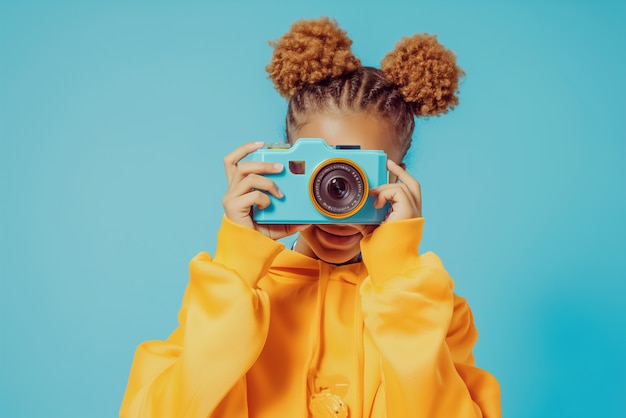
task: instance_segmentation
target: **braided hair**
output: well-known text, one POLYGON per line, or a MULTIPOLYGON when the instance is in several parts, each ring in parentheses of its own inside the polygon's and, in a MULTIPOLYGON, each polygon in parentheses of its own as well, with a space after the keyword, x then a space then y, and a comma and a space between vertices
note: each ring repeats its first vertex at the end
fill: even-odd
POLYGON ((458 85, 465 72, 456 64, 456 56, 438 42, 435 35, 421 34, 403 38, 382 60, 380 69, 363 65, 350 49, 352 42, 333 19, 323 17, 318 19, 297 21, 291 27, 289 32, 270 44, 274 49, 272 59, 265 68, 277 91, 288 100, 286 131, 288 141, 293 143, 295 133, 312 114, 322 114, 326 112, 365 113, 374 115, 387 122, 392 130, 392 137, 405 155, 410 147, 415 124, 414 117, 438 116, 446 113, 458 104, 458 85))

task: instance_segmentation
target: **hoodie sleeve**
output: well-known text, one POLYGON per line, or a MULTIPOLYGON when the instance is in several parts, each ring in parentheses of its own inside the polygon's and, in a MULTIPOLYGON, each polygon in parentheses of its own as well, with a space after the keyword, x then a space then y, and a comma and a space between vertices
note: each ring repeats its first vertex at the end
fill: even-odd
POLYGON ((472 351, 477 335, 471 312, 465 300, 454 295, 452 280, 437 257, 433 253, 418 254, 418 247, 421 237, 423 218, 386 222, 361 242, 363 258, 370 274, 361 287, 361 300, 366 330, 381 353, 382 385, 388 418, 406 416, 409 410, 412 417, 476 417, 499 418, 501 413, 499 384, 491 374, 475 367, 472 351))
POLYGON ((190 262, 190 278, 178 316, 179 326, 165 341, 148 341, 140 344, 136 351, 120 412, 121 418, 142 417, 203 417, 226 414, 230 417, 247 417, 245 375, 260 354, 266 339, 269 325, 269 301, 267 295, 257 287, 258 281, 267 271, 272 261, 284 246, 250 229, 231 222, 225 216, 218 235, 215 259, 206 253, 200 253, 190 262))

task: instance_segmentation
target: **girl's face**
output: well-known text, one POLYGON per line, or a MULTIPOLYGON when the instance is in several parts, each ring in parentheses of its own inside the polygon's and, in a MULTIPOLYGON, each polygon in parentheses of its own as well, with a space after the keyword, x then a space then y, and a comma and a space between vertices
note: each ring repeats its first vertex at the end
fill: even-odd
MULTIPOLYGON (((401 158, 400 151, 390 138, 391 132, 386 121, 367 114, 341 115, 316 114, 310 117, 307 122, 299 129, 295 133, 294 139, 301 138, 323 138, 330 146, 341 145, 360 145, 361 149, 372 150, 384 150, 389 158, 395 162, 400 163, 401 158)), ((295 250, 308 256, 325 261, 329 263, 338 264, 356 261, 360 253, 360 240, 375 229, 378 225, 326 224, 321 225, 312 225, 301 232, 297 240, 295 250)), ((394 176, 390 174, 390 182, 396 182, 394 176)))

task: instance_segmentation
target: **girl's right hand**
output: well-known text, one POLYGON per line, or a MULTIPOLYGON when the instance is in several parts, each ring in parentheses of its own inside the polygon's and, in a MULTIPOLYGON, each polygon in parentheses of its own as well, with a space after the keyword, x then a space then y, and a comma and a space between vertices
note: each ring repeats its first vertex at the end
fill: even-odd
POLYGON ((239 147, 224 158, 224 164, 229 187, 222 201, 226 216, 233 222, 249 227, 275 240, 291 235, 305 228, 307 225, 266 225, 257 224, 252 218, 252 208, 255 204, 260 210, 270 206, 270 198, 265 192, 279 199, 284 196, 273 181, 262 174, 278 174, 284 169, 283 165, 269 162, 252 161, 240 162, 244 157, 262 147, 264 142, 251 142, 239 147))

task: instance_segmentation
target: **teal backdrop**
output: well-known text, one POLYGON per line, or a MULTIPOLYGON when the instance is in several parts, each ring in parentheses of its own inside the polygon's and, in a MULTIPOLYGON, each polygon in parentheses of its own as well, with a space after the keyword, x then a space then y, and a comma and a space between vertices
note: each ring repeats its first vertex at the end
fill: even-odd
POLYGON ((504 417, 626 417, 626 310, 624 306, 626 210, 626 3, 618 1, 373 1, 163 2, 0 1, 0 417, 112 417, 118 414, 135 348, 143 340, 165 338, 178 325, 176 316, 188 277, 188 261, 199 251, 213 252, 222 213, 221 199, 226 187, 221 157, 240 144, 252 140, 283 140, 285 103, 274 90, 263 69, 272 53, 267 41, 281 36, 295 19, 334 16, 354 41, 353 49, 365 64, 375 66, 402 36, 428 31, 455 52, 467 75, 461 87, 460 106, 448 115, 419 121, 407 168, 422 184, 426 225, 421 250, 435 250, 455 279, 457 292, 469 299, 480 334, 475 352, 478 364, 500 379, 504 417))

